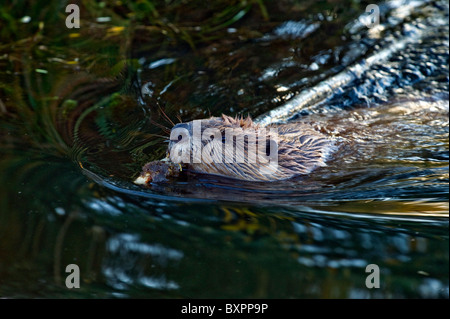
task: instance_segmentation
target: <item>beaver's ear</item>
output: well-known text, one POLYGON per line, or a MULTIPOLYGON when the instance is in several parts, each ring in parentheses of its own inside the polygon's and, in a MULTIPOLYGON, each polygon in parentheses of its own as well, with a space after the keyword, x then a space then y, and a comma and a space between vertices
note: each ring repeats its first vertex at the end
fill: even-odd
POLYGON ((233 118, 230 117, 224 114, 222 114, 222 117, 224 124, 229 125, 231 125, 233 122, 234 121, 233 118))
POLYGON ((244 129, 252 127, 253 123, 252 119, 251 118, 249 114, 247 117, 248 118, 243 119, 242 122, 243 125, 242 126, 244 129))

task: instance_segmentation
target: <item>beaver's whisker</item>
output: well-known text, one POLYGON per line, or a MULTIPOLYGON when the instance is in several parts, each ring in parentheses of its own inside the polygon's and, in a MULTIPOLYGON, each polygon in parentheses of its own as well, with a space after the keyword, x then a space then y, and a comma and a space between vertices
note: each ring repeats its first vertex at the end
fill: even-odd
POLYGON ((157 137, 165 139, 167 139, 167 135, 163 135, 151 133, 147 133, 137 132, 136 133, 132 135, 137 136, 143 136, 145 138, 153 137, 157 137))
POLYGON ((165 126, 161 124, 156 122, 157 121, 151 120, 150 120, 152 124, 156 126, 157 127, 161 128, 166 134, 170 135, 171 130, 165 126))
POLYGON ((171 120, 163 110, 160 104, 157 102, 158 107, 165 119, 173 126, 175 126, 174 122, 171 120))
POLYGON ((151 133, 147 135, 151 136, 158 137, 166 139, 168 137, 164 135, 154 134, 151 133))

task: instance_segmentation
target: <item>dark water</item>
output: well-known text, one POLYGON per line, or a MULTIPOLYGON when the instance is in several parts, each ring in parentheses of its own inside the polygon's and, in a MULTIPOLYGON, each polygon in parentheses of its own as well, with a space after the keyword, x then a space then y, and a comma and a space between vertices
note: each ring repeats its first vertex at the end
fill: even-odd
POLYGON ((30 7, 3 6, 0 27, 0 297, 151 298, 449 298, 448 161, 449 157, 448 92, 448 3, 444 1, 393 1, 380 4, 380 26, 369 29, 359 21, 368 3, 337 1, 326 3, 313 1, 241 2, 216 1, 205 7, 194 1, 188 5, 176 1, 167 6, 154 2, 82 5, 81 29, 64 28, 65 4, 35 1, 30 7), (144 163, 164 157, 166 133, 161 126, 172 127, 163 112, 175 123, 222 114, 248 114, 261 120, 310 122, 341 145, 327 166, 291 180, 271 183, 248 183, 201 175, 144 188, 131 183, 144 163), (80 266, 80 289, 68 289, 64 284, 69 263, 80 266), (380 271, 380 288, 368 289, 365 284, 368 264, 378 264, 380 271))

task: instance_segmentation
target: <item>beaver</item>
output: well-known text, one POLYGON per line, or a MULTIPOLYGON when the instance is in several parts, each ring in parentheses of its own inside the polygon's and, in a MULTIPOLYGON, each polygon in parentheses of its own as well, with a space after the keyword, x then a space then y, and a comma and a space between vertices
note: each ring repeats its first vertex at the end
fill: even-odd
POLYGON ((176 177, 184 168, 191 172, 215 175, 244 181, 265 182, 284 180, 300 175, 308 174, 317 167, 326 166, 326 161, 335 148, 335 143, 331 138, 323 134, 310 125, 303 123, 280 124, 264 126, 256 123, 248 116, 248 118, 223 116, 176 124, 171 131, 168 149, 164 160, 151 162, 144 166, 141 175, 134 181, 137 185, 163 181, 168 177, 176 177))

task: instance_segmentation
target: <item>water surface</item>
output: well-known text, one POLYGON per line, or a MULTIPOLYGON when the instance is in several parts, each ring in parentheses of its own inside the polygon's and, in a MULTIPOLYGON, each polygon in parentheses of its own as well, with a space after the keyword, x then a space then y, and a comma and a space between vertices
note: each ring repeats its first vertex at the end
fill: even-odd
POLYGON ((380 1, 381 26, 369 30, 361 21, 366 3, 338 1, 326 5, 315 1, 250 3, 218 1, 205 9, 195 1, 188 5, 177 1, 168 6, 147 1, 140 4, 84 4, 80 30, 66 29, 63 24, 64 8, 51 1, 44 5, 35 0, 36 8, 3 7, 1 14, 0 78, 0 297, 101 298, 449 298, 448 173, 448 3, 444 1, 380 1), (262 121, 310 123, 328 135, 340 146, 327 164, 308 175, 274 183, 248 183, 201 175, 143 188, 132 183, 144 163, 164 157, 169 123, 221 115, 249 115, 262 121), (77 264, 81 271, 81 289, 68 289, 64 284, 67 264, 77 264), (380 267, 380 289, 368 289, 365 284, 369 263, 380 267))

